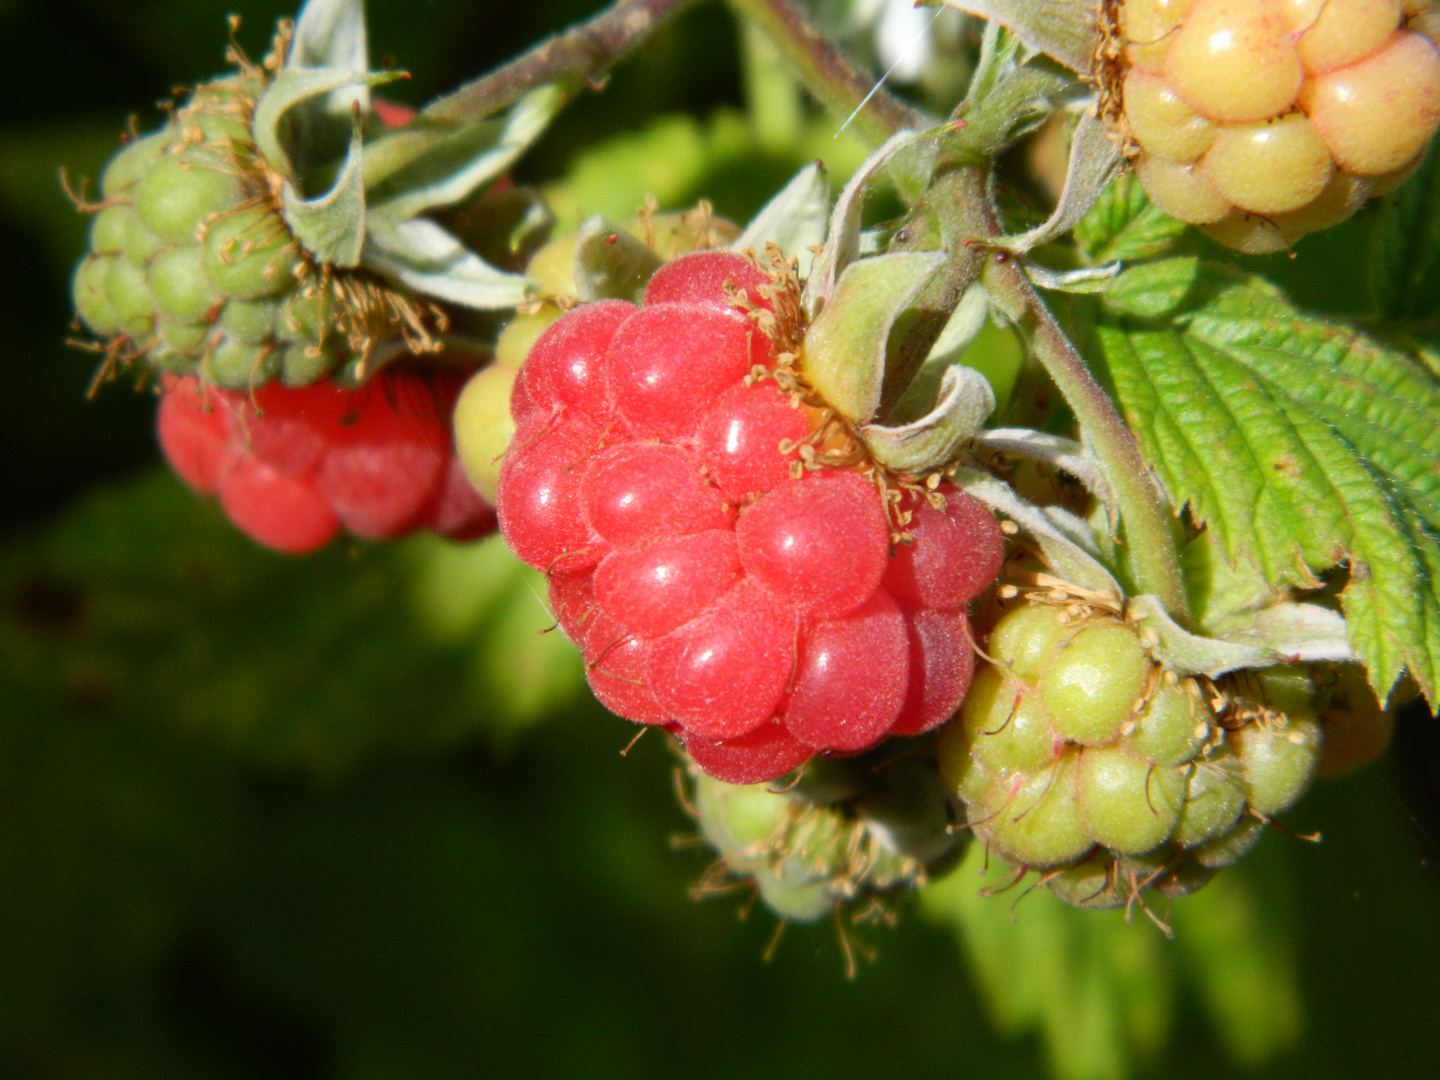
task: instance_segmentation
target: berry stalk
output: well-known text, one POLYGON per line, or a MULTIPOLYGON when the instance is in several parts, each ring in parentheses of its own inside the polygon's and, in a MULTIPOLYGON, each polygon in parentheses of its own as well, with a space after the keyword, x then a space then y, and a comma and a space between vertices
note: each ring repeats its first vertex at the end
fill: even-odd
MULTIPOLYGON (((1177 619, 1185 620, 1187 605, 1174 538, 1163 507, 1166 501, 1143 459, 1133 434, 1013 259, 992 258, 984 276, 993 298, 1020 326, 1037 356, 1077 416, 1095 451, 1112 478, 1126 525, 1128 563, 1140 592, 1154 594, 1177 619)), ((810 27, 788 0, 732 0, 736 8, 764 30, 792 63, 807 88, 832 107, 858 109, 855 121, 867 139, 877 143, 895 132, 921 124, 921 116, 880 89, 866 100, 872 85, 810 27)), ((950 175, 966 174, 954 202, 945 208, 944 216, 964 219, 966 237, 982 238, 1003 236, 983 169, 960 165, 950 175)), ((957 252, 956 262, 969 262, 969 253, 957 252)), ((949 294, 958 301, 959 292, 950 281, 949 294)))
POLYGON ((935 332, 971 282, 979 275, 996 306, 1019 327, 1032 350, 1074 412, 1115 488, 1126 530, 1125 560, 1139 593, 1153 593, 1173 616, 1183 621, 1188 609, 1174 538, 1165 508, 1166 500, 1145 463, 1132 432, 1024 274, 1016 257, 997 251, 981 264, 977 258, 986 239, 1004 236, 995 211, 988 168, 958 163, 935 177, 929 192, 916 206, 900 236, 925 231, 951 253, 944 272, 937 275, 925 318, 912 327, 912 339, 893 343, 890 362, 902 386, 927 350, 935 332))
POLYGON ((988 263, 982 279, 992 299, 1019 328, 1036 358, 1040 361, 1075 414, 1090 445, 1104 467, 1115 492, 1125 527, 1124 561, 1139 593, 1154 594, 1177 621, 1186 620, 1188 606, 1166 499, 1141 454, 1139 446, 1108 394, 1095 380, 1087 364, 1025 276, 1017 260, 998 253, 988 263))
POLYGON ((603 82, 609 68, 649 40, 661 25, 695 0, 617 0, 611 7, 559 34, 546 39, 523 54, 426 106, 408 126, 370 149, 366 163, 366 179, 372 185, 406 167, 429 148, 437 138, 468 123, 494 115, 518 101, 526 92, 553 81, 570 90, 603 82))
POLYGON ((777 45, 808 90, 827 106, 843 117, 855 113, 852 123, 864 141, 877 147, 896 131, 926 127, 924 118, 851 65, 834 46, 814 29, 799 10, 787 0, 731 0, 734 8, 761 28, 777 45))

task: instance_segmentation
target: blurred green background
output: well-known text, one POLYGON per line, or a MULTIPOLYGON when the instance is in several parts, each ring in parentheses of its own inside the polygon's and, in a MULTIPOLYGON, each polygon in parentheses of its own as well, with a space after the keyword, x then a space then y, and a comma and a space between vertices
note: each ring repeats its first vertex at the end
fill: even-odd
MULTIPOLYGON (((1410 715, 1387 762, 1317 789, 1291 817, 1296 830, 1324 832, 1315 846, 1273 832, 1231 882, 1176 905, 1174 943, 1147 923, 1046 907, 1047 897, 979 899, 969 872, 894 904, 899 926, 858 932, 875 957, 849 982, 834 927, 792 928, 766 963, 774 920, 735 897, 696 904, 686 893, 708 863, 672 790, 676 760, 658 735, 619 755, 634 731, 590 701, 565 642, 547 635, 536 583, 496 546, 339 544, 301 561, 259 551, 158 466, 149 424, 154 400, 116 383, 85 400, 94 358, 67 346, 68 277, 86 228, 60 191, 58 168, 94 177, 130 114, 149 127, 172 88, 220 70, 228 11, 243 15, 239 41, 257 56, 287 3, 214 0, 0 0, 0 275, 6 342, 0 398, 0 1051, 0 1076, 22 1078, 439 1078, 484 1076, 761 1076, 1121 1076, 1423 1076, 1440 1060, 1440 754, 1430 718, 1410 715)), ((802 160, 826 152, 840 173, 857 155, 819 116, 786 148, 750 137, 734 22, 712 3, 687 14, 597 94, 578 102, 523 165, 524 179, 555 182, 562 206, 624 214, 647 189, 680 207, 703 195, 742 219, 802 160)), ((447 0, 371 0, 371 49, 415 74, 391 94, 419 104, 599 6, 591 0, 541 0, 527 5, 447 0)))

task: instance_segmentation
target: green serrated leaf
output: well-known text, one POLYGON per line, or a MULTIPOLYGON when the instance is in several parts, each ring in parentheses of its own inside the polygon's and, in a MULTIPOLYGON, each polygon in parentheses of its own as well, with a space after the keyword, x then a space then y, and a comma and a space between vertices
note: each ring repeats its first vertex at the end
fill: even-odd
POLYGON ((1318 574, 1343 564, 1350 572, 1341 600, 1354 649, 1365 661, 1381 699, 1407 668, 1434 703, 1440 685, 1440 380, 1411 356, 1379 345, 1349 328, 1301 314, 1265 283, 1209 268, 1193 288, 1197 297, 1168 329, 1143 329, 1119 320, 1101 325, 1098 339, 1121 409, 1178 506, 1188 504, 1198 521, 1209 525, 1230 559, 1250 559, 1271 585, 1315 586, 1318 574))
POLYGON ((1119 312, 1149 318, 1157 318, 1171 313, 1183 303, 1197 280, 1200 267, 1196 257, 1177 257, 1144 264, 1122 273, 1111 282, 1105 292, 1105 300, 1108 306, 1119 312))
POLYGON ((1094 264, 1104 264, 1119 260, 1129 261, 1152 258, 1166 251, 1185 231, 1186 225, 1166 215, 1150 203, 1139 183, 1132 174, 1127 173, 1113 180, 1090 211, 1076 226, 1073 234, 1087 260, 1094 264))

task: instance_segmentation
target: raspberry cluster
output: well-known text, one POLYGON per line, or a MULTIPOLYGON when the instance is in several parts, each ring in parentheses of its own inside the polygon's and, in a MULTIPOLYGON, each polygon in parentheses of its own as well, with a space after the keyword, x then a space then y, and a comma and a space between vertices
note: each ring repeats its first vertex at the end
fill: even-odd
POLYGON ((765 905, 787 922, 813 922, 840 907, 924 882, 931 872, 942 873, 959 859, 970 837, 955 827, 954 799, 928 759, 912 755, 895 760, 883 747, 873 755, 817 763, 784 792, 773 792, 767 784, 735 785, 715 780, 693 769, 687 806, 718 858, 693 891, 698 898, 733 892, 735 878, 752 881, 765 905))
POLYGON ((822 414, 776 380, 777 349, 737 301, 773 315, 776 295, 766 274, 742 256, 703 251, 676 259, 654 273, 640 307, 618 300, 583 304, 541 334, 515 382, 511 403, 517 430, 499 477, 497 503, 502 533, 519 558, 549 574, 551 606, 561 627, 583 652, 592 691, 613 711, 636 722, 665 726, 677 734, 702 772, 730 783, 754 783, 785 774, 818 752, 857 753, 892 735, 922 733, 951 716, 966 692, 974 665, 965 605, 995 579, 1004 553, 1001 532, 987 508, 947 484, 929 494, 905 492, 888 509, 876 473, 816 467, 813 447, 822 414), (903 522, 903 543, 894 543, 891 521, 903 522))
POLYGON ((363 538, 388 539, 424 527, 455 539, 471 539, 494 529, 495 515, 467 483, 452 447, 450 413, 464 377, 447 372, 432 373, 389 367, 358 389, 344 389, 327 380, 297 389, 272 382, 249 394, 202 385, 194 376, 165 376, 157 423, 159 441, 169 463, 189 485, 202 494, 216 494, 232 522, 259 543, 296 555, 323 547, 342 527, 363 538))
MULTIPOLYGON (((283 178, 273 172, 260 154, 252 128, 258 100, 267 87, 267 72, 242 60, 240 72, 199 85, 160 130, 132 140, 108 162, 101 178, 102 201, 83 208, 93 213, 88 252, 73 275, 72 294, 81 324, 105 344, 111 363, 142 361, 162 374, 200 374, 208 383, 241 391, 278 377, 290 385, 304 385, 323 378, 352 356, 365 356, 380 342, 402 339, 411 347, 431 350, 446 317, 436 305, 384 284, 378 277, 320 264, 301 247, 285 222, 275 195, 283 178)), ((379 111, 391 121, 402 122, 406 114, 391 107, 379 111)))
POLYGON ((161 372, 184 373, 203 368, 207 380, 238 389, 283 373, 289 382, 306 383, 326 373, 344 353, 343 345, 326 331, 333 318, 326 295, 299 287, 293 268, 303 262, 288 231, 265 199, 262 171, 249 126, 261 80, 242 75, 203 84, 162 130, 131 142, 107 165, 101 180, 103 199, 91 223, 89 253, 76 271, 73 288, 77 312, 87 328, 125 356, 142 355, 161 372))
POLYGON ((1396 188, 1414 169, 1440 123, 1440 52, 1432 40, 1440 20, 1434 0, 1120 0, 1119 28, 1124 50, 1120 90, 1126 135, 1139 148, 1134 168, 1149 198, 1169 215, 1196 225, 1219 242, 1246 253, 1270 252, 1350 217, 1369 197, 1396 188))
POLYGON ((1134 625, 1098 609, 1073 618, 1065 606, 1022 604, 1000 618, 986 644, 994 663, 982 667, 958 717, 940 736, 941 771, 967 805, 972 828, 991 850, 1011 865, 1046 870, 1044 882, 1065 899, 1086 906, 1118 906, 1147 886, 1178 894, 1201 886, 1217 869, 1239 860, 1257 840, 1267 820, 1292 806, 1307 788, 1320 756, 1321 731, 1309 699, 1313 688, 1303 674, 1278 670, 1249 675, 1224 686, 1171 676, 1150 658, 1134 625))

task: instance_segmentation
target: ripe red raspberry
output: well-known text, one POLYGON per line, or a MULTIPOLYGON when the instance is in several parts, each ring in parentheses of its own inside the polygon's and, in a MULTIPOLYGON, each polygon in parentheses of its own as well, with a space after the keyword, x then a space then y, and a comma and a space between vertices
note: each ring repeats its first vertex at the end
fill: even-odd
POLYGON ((286 553, 305 553, 322 547, 343 527, 358 536, 383 540, 425 527, 455 539, 471 539, 494 529, 494 514, 465 479, 451 444, 450 415, 463 375, 388 368, 361 389, 345 390, 327 381, 296 389, 273 381, 251 394, 202 386, 194 376, 165 377, 157 424, 160 446, 174 469, 199 493, 217 495, 231 522, 258 542, 286 553))
POLYGON ((584 653, 590 685, 601 702, 625 718, 674 731, 702 772, 733 784, 768 781, 820 753, 857 753, 892 735, 930 731, 954 712, 968 688, 975 661, 964 606, 996 578, 1003 553, 1002 534, 988 509, 947 483, 933 497, 868 470, 802 468, 801 451, 823 439, 811 426, 821 413, 797 391, 791 368, 777 368, 777 349, 743 306, 776 315, 769 276, 740 255, 705 251, 675 259, 656 272, 640 308, 616 300, 581 306, 557 321, 540 336, 515 382, 512 399, 517 433, 499 475, 497 504, 502 532, 518 556, 549 574, 551 604, 559 624, 584 653), (888 515, 881 483, 901 496, 888 515))

